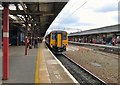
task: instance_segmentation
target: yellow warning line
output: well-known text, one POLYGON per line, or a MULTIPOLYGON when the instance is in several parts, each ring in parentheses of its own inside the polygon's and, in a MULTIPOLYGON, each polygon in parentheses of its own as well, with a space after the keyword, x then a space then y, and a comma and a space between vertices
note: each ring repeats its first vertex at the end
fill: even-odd
MULTIPOLYGON (((35 83, 40 83, 39 82, 39 69, 40 57, 40 48, 38 48, 38 54, 36 64, 36 68, 35 79, 35 83)), ((36 84, 36 85, 37 85, 38 84, 36 84)))

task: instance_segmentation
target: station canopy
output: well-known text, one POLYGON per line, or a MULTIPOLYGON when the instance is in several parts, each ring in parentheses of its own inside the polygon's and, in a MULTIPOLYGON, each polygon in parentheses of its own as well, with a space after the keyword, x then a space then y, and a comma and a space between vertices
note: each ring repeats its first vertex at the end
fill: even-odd
MULTIPOLYGON (((9 28, 15 30, 17 29, 15 28, 25 30, 26 28, 26 24, 28 24, 27 27, 28 32, 32 30, 35 33, 41 36, 44 36, 45 33, 51 24, 54 20, 55 18, 60 12, 66 4, 68 2, 9 2, 9 10, 10 8, 9 16, 10 26, 16 26, 16 28, 12 27, 9 28)), ((4 10, 2 8, 2 4, 4 4, 3 1, 0 5, 0 10, 4 10)), ((2 18, 0 15, 0 20, 2 20, 2 18)), ((3 12, 2 13, 3 15, 3 12)))

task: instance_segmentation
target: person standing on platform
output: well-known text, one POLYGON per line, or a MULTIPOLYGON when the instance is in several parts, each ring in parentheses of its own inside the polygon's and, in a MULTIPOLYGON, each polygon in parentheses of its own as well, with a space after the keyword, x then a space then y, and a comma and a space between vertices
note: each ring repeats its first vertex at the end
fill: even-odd
POLYGON ((38 41, 36 37, 34 40, 34 47, 37 48, 38 48, 38 41))
POLYGON ((27 37, 27 49, 29 46, 29 39, 27 37))

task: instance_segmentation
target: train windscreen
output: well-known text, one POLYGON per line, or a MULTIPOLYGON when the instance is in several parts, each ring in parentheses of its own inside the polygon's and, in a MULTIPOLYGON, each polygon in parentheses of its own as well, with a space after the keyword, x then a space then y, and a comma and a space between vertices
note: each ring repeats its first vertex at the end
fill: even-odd
POLYGON ((66 40, 67 39, 67 35, 64 31, 63 36, 63 40, 66 40))
POLYGON ((56 38, 56 37, 55 33, 52 33, 52 40, 55 40, 56 38))

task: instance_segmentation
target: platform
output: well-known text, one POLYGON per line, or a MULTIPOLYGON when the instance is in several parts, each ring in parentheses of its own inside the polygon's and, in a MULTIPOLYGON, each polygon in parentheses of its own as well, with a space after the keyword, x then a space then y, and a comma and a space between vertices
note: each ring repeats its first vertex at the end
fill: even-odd
POLYGON ((11 46, 10 49, 10 75, 9 80, 4 80, 1 82, 6 83, 73 83, 71 84, 76 83, 76 80, 71 76, 69 72, 66 72, 65 68, 63 68, 63 66, 59 63, 61 62, 58 62, 45 45, 43 43, 39 45, 39 48, 28 49, 28 56, 24 55, 24 46, 11 46))
POLYGON ((67 74, 66 70, 62 67, 61 66, 62 64, 58 61, 56 59, 47 48, 45 45, 45 44, 42 43, 40 46, 40 50, 39 48, 40 52, 40 56, 37 56, 41 58, 40 59, 39 64, 40 62, 39 67, 39 83, 75 83, 74 79, 73 79, 69 73, 67 74))
POLYGON ((10 53, 9 51, 10 59, 10 71, 9 78, 8 80, 4 80, 3 83, 34 83, 35 79, 35 76, 36 62, 38 50, 37 48, 32 49, 28 49, 28 55, 25 55, 24 52, 24 46, 10 46, 10 53))
POLYGON ((120 54, 120 46, 113 46, 100 44, 87 43, 83 43, 77 42, 69 41, 69 44, 71 44, 83 46, 91 46, 99 48, 99 50, 101 50, 111 53, 120 54))

